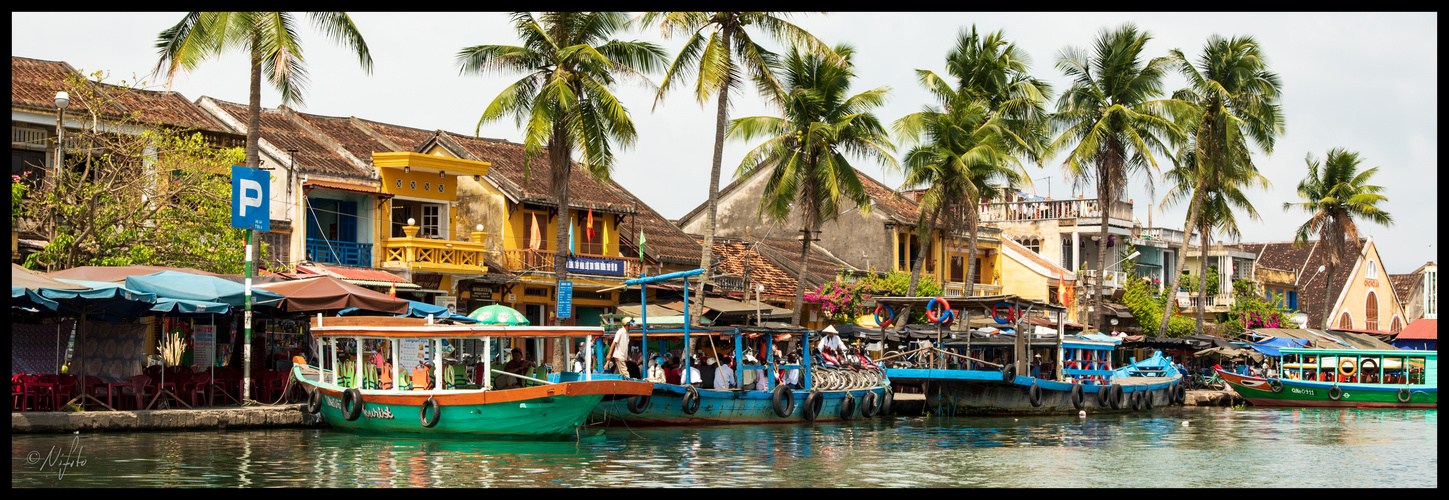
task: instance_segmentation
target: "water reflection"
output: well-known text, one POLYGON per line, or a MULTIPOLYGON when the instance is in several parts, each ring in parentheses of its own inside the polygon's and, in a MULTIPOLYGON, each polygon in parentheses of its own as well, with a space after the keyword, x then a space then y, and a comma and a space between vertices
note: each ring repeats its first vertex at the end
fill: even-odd
POLYGON ((1282 486, 1323 487, 1327 477, 1337 486, 1437 487, 1437 411, 1184 408, 1165 408, 1143 415, 1101 415, 1054 417, 912 417, 842 423, 694 428, 621 428, 578 441, 532 442, 363 435, 324 430, 280 430, 80 435, 88 463, 68 470, 62 479, 25 461, 28 453, 70 443, 72 435, 21 435, 12 437, 12 486, 26 487, 300 486, 305 487, 771 487, 1041 487, 1282 486), (1262 464, 1295 464, 1290 469, 1262 464))

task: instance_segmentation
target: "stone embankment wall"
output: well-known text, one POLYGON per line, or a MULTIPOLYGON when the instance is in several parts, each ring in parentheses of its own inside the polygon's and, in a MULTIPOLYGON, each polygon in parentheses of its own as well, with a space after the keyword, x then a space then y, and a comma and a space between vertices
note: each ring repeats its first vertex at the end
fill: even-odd
POLYGON ((12 412, 12 433, 64 433, 77 431, 106 432, 249 429, 254 428, 303 428, 328 427, 318 416, 307 413, 300 404, 213 409, 125 411, 49 412, 12 412))
POLYGON ((1209 390, 1188 390, 1185 394, 1185 399, 1184 406, 1200 406, 1229 407, 1237 405, 1246 405, 1247 401, 1235 392, 1228 390, 1221 391, 1209 390))

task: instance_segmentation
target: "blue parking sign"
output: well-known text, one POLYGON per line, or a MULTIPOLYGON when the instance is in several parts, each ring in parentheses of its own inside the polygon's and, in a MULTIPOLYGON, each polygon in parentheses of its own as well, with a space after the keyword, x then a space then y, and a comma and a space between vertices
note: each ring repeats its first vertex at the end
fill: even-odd
POLYGON ((232 166, 232 227, 257 230, 265 232, 270 230, 269 203, 269 192, 270 176, 266 171, 238 166, 232 166))

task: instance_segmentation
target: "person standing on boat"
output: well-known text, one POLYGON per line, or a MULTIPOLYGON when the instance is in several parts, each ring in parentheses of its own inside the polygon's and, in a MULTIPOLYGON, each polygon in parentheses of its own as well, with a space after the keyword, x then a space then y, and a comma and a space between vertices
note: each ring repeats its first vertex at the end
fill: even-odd
POLYGON ((1035 354, 1032 362, 1030 366, 1030 377, 1035 378, 1040 378, 1041 374, 1041 369, 1042 363, 1040 354, 1035 354))
POLYGON ((626 376, 629 374, 626 365, 629 349, 628 325, 633 323, 633 318, 625 318, 625 325, 621 326, 617 332, 613 340, 613 345, 610 356, 610 363, 612 366, 612 372, 626 376))

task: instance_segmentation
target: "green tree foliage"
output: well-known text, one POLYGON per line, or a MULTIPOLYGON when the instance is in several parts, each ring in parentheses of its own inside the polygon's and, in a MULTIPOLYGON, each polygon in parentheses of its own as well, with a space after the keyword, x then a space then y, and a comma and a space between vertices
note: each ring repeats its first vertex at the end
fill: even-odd
POLYGON ((1160 324, 1167 299, 1157 291, 1157 286, 1147 279, 1134 275, 1126 281, 1126 289, 1122 299, 1122 304, 1128 307, 1142 328, 1145 335, 1156 336, 1181 337, 1191 335, 1196 331, 1193 319, 1187 316, 1170 316, 1166 335, 1160 334, 1160 324))
POLYGON ((1227 314, 1228 320, 1223 325, 1227 334, 1236 335, 1253 328, 1292 328, 1291 311, 1285 309, 1281 309, 1258 293, 1257 287, 1251 281, 1243 280, 1234 281, 1234 301, 1227 314))
MULTIPOLYGON (((1220 293, 1220 287, 1221 277, 1219 272, 1217 266, 1209 266, 1207 274, 1206 295, 1215 295, 1220 293)), ((1183 283, 1179 283, 1179 291, 1197 292, 1202 288, 1199 284, 1201 281, 1201 276, 1197 274, 1188 274, 1184 275, 1183 283)))
POLYGON ((244 271, 245 230, 230 227, 230 166, 243 162, 244 152, 242 148, 219 149, 207 143, 200 135, 139 122, 134 116, 114 116, 115 103, 136 89, 122 85, 89 84, 77 78, 63 84, 82 115, 77 121, 90 125, 78 131, 69 131, 64 166, 46 187, 26 192, 15 216, 49 241, 44 249, 28 256, 24 266, 31 269, 55 270, 87 265, 154 265, 190 267, 217 273, 235 274, 244 271), (141 130, 138 134, 113 133, 109 130, 124 129, 141 130))

